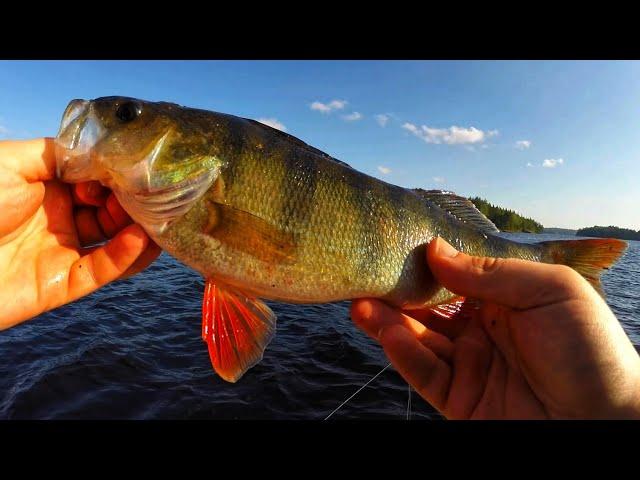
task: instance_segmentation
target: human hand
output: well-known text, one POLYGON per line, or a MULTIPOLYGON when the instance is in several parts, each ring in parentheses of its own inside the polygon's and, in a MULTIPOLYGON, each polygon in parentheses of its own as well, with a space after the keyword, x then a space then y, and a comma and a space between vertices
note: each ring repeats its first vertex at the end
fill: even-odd
POLYGON ((69 186, 55 179, 56 168, 54 138, 42 138, 28 141, 1 141, 0 146, 0 303, 3 307, 0 319, 0 331, 44 312, 75 300, 110 282, 136 273, 147 267, 160 253, 160 248, 152 242, 140 226, 133 223, 112 194, 95 181, 69 186), (108 239, 105 245, 86 248, 108 239))
POLYGON ((388 358, 403 377, 426 400, 449 419, 545 419, 640 418, 640 358, 620 324, 605 302, 581 276, 569 267, 516 260, 473 257, 458 252, 441 238, 429 243, 427 251, 428 264, 436 279, 448 289, 464 297, 481 299, 481 306, 471 316, 447 319, 435 315, 429 310, 399 311, 377 300, 364 299, 353 302, 351 313, 354 322, 370 336, 381 343, 388 358))

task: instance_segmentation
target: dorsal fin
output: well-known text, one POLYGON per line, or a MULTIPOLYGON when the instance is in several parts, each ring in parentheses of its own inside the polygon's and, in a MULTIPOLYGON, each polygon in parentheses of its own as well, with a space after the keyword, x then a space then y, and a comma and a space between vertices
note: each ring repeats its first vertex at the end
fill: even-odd
POLYGON ((449 213, 454 217, 459 220, 470 225, 484 233, 495 233, 500 231, 495 224, 479 211, 473 203, 467 198, 458 195, 452 192, 441 190, 425 190, 417 188, 413 189, 414 193, 427 200, 432 202, 449 213))
POLYGON ((352 168, 350 165, 333 157, 322 151, 287 133, 252 119, 243 119, 268 132, 269 134, 279 136, 281 139, 286 140, 311 153, 318 155, 347 167, 352 168))

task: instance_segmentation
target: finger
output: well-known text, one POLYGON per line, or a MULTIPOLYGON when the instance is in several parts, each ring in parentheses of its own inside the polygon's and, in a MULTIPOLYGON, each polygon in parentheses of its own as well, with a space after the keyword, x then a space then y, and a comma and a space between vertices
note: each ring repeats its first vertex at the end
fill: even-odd
MULTIPOLYGON (((138 258, 131 267, 118 278, 123 279, 129 278, 142 271, 148 267, 162 252, 162 249, 154 242, 151 239, 145 250, 138 258)), ((100 246, 84 247, 80 249, 81 255, 87 255, 100 248, 100 246)))
POLYGON ((74 221, 72 200, 69 187, 65 184, 57 180, 52 180, 44 182, 45 188, 45 193, 42 204, 47 223, 47 231, 59 237, 58 240, 67 245, 77 244, 77 234, 74 221))
POLYGON ((123 279, 131 277, 142 271, 148 267, 161 254, 162 250, 155 242, 151 241, 150 242, 146 249, 134 263, 120 278, 123 279))
POLYGON ((507 384, 507 377, 509 374, 505 360, 496 348, 492 352, 489 370, 486 377, 485 386, 483 393, 474 412, 474 418, 483 419, 492 419, 505 418, 504 414, 507 406, 505 403, 505 391, 507 384))
POLYGON ((133 223, 133 221, 120 205, 112 192, 107 199, 105 206, 98 209, 97 214, 98 221, 103 230, 108 237, 111 238, 119 231, 125 227, 133 223))
POLYGON ((97 211, 96 215, 100 226, 105 234, 108 238, 112 238, 121 230, 111 216, 109 212, 106 207, 100 207, 97 211))
POLYGON ((83 207, 76 210, 74 214, 77 233, 81 245, 91 245, 103 242, 107 238, 100 226, 96 216, 96 210, 92 208, 83 207))
POLYGON ((76 260, 71 266, 68 280, 69 288, 67 301, 72 301, 90 293, 104 285, 117 279, 130 268, 145 250, 149 242, 149 238, 139 225, 131 225, 120 232, 107 244, 76 260))
POLYGON ((452 375, 451 368, 431 350, 423 345, 406 327, 396 324, 383 329, 380 335, 380 341, 387 356, 396 369, 411 386, 426 400, 434 407, 442 412, 445 408, 452 375))
POLYGON ((446 337, 425 327, 423 324, 377 300, 362 299, 353 301, 351 309, 352 317, 355 323, 371 337, 380 342, 380 335, 383 330, 391 326, 400 325, 406 328, 424 345, 446 361, 450 361, 453 355, 454 348, 452 342, 446 337))
POLYGON ((121 229, 133 223, 133 221, 120 204, 112 192, 107 198, 106 203, 106 207, 117 228, 121 229))
POLYGON ((0 141, 0 162, 10 170, 18 173, 29 182, 50 180, 55 177, 56 169, 55 146, 55 139, 48 137, 29 140, 15 141, 0 141))
POLYGON ((447 402, 447 416, 451 418, 469 418, 480 400, 485 388, 491 363, 493 346, 478 321, 474 321, 458 336, 453 360, 453 376, 447 402))
POLYGON ((511 307, 524 309, 561 301, 571 298, 578 274, 568 267, 540 263, 510 258, 473 257, 457 251, 441 238, 437 238, 428 245, 427 252, 428 262, 432 272, 439 282, 450 290, 462 296, 482 299, 511 307))
POLYGON ((109 194, 109 190, 96 181, 89 181, 75 184, 73 189, 74 203, 81 205, 86 205, 99 207, 105 205, 109 194))
POLYGON ((42 204, 45 194, 45 185, 41 182, 27 183, 15 173, 5 173, 0 180, 0 192, 2 192, 2 197, 0 200, 0 209, 2 221, 0 221, 0 237, 6 241, 21 233, 20 226, 24 226, 33 216, 38 210, 42 204))
POLYGON ((486 333, 502 354, 510 367, 518 369, 518 359, 514 343, 511 334, 509 324, 514 311, 508 307, 492 303, 485 303, 480 310, 480 321, 483 328, 486 333))

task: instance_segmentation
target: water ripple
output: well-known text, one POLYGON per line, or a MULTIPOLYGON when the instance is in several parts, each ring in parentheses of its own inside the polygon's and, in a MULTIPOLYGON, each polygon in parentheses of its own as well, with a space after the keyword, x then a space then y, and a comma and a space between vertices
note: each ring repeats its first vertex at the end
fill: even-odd
MULTIPOLYGON (((164 254, 149 269, 134 278, 112 284, 77 302, 0 333, 0 357, 6 360, 0 368, 0 419, 322 419, 384 367, 387 361, 381 348, 353 326, 349 318, 349 303, 302 306, 268 302, 278 316, 278 332, 260 363, 237 384, 228 384, 213 374, 205 345, 200 339, 200 307, 204 283, 199 275, 164 254)), ((602 277, 610 305, 634 343, 640 343, 640 242, 630 242, 630 247, 621 261, 602 277)), ((404 419, 406 414, 407 385, 391 367, 331 418, 404 419)), ((412 399, 413 419, 438 419, 442 418, 414 392, 412 399)), ((540 236, 517 235, 522 241, 540 241, 540 236)))

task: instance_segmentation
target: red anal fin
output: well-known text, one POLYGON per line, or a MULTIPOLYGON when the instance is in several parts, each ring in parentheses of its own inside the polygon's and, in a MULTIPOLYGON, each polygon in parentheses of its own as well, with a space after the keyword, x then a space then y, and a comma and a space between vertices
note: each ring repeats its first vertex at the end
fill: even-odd
POLYGON ((226 381, 234 383, 249 369, 259 363, 263 356, 264 350, 275 334, 276 326, 276 316, 267 305, 258 299, 246 296, 242 292, 217 284, 211 279, 206 279, 202 311, 202 338, 207 344, 210 357, 214 370, 226 381))
POLYGON ((480 301, 476 299, 461 297, 457 297, 453 301, 430 308, 431 312, 438 316, 448 319, 470 319, 480 307, 480 301))

